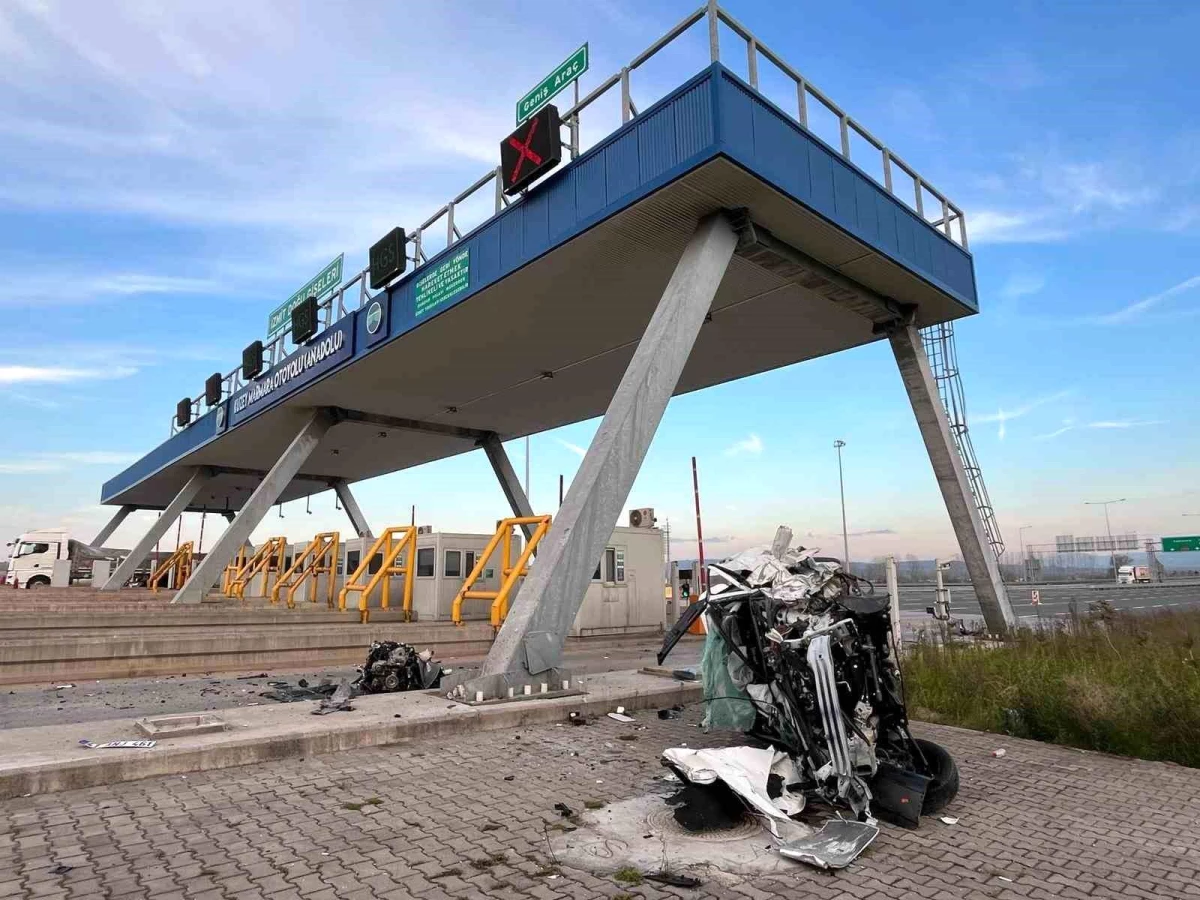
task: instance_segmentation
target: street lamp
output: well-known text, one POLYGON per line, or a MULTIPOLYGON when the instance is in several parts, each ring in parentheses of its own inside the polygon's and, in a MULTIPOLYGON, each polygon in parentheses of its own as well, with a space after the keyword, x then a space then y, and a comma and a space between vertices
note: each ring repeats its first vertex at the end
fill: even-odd
POLYGON ((1018 532, 1019 538, 1020 554, 1022 569, 1022 582, 1028 581, 1028 568, 1025 557, 1023 539, 1023 531, 1032 528, 1032 525, 1024 525, 1019 527, 1018 532))
POLYGON ((1106 523, 1106 530, 1110 545, 1110 552, 1113 575, 1115 581, 1117 576, 1115 557, 1115 546, 1113 542, 1108 511, 1108 506, 1115 503, 1126 502, 1126 498, 1119 498, 1119 499, 1100 501, 1084 501, 1084 505, 1100 505, 1104 507, 1104 511, 1106 523))
POLYGON ((843 546, 845 571, 850 572, 850 561, 848 549, 848 537, 846 519, 842 457, 842 449, 846 444, 846 442, 838 438, 834 443, 838 458, 839 474, 839 486, 841 501, 841 507, 843 531, 843 546))

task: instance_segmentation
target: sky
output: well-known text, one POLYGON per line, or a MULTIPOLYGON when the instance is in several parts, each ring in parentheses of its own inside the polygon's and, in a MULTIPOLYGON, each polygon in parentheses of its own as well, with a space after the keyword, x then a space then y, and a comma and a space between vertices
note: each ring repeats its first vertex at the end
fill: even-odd
MULTIPOLYGON (((696 6, 695 0, 593 0, 554 6, 523 2, 313 2, 9 0, 0 7, 0 326, 0 533, 63 525, 87 541, 112 512, 98 505, 100 484, 165 439, 177 398, 199 393, 208 373, 233 369, 248 342, 265 336, 267 314, 339 252, 350 274, 365 266, 367 247, 397 223, 411 229, 494 165, 517 99, 585 40, 592 51, 585 92, 627 63, 696 6)), ((1104 532, 1103 510, 1084 501, 1111 500, 1112 531, 1171 536, 1200 530, 1197 476, 1197 336, 1200 331, 1200 143, 1194 37, 1200 30, 1200 4, 1142 2, 896 3, 862 0, 830 4, 728 0, 728 11, 965 210, 982 311, 955 326, 972 436, 1002 531, 1011 547, 1104 532)), ((851 556, 954 555, 956 543, 887 344, 874 344, 672 400, 627 506, 651 506, 671 529, 674 556, 696 555, 690 456, 698 457, 707 554, 716 556, 765 542, 785 522, 807 546, 841 549, 837 440, 842 440, 851 556)), ((375 529, 417 518, 442 530, 489 530, 506 505, 481 451, 360 484, 355 493, 375 529)), ((569 481, 598 423, 591 420, 531 438, 531 497, 537 511, 554 512, 560 473, 569 481)), ((696 28, 632 77, 633 99, 642 108, 706 65, 706 36, 696 28)), ((350 529, 328 494, 272 512, 254 535, 303 539, 326 527, 350 529)), ((617 105, 605 99, 583 117, 584 147, 620 124, 617 105)), ((108 545, 131 546, 152 514, 133 515, 108 545)), ((724 29, 723 61, 745 73, 744 44, 724 29)), ((524 471, 524 441, 508 446, 517 470, 524 471)), ((197 538, 199 516, 186 516, 182 539, 197 538)), ((208 517, 206 545, 223 524, 208 517)))

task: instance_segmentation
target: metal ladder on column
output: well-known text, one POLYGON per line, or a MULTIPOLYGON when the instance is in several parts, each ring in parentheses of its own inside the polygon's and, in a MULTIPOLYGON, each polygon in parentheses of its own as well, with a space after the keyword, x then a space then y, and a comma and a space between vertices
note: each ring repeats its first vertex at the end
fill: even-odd
POLYGON ((949 423, 950 429, 962 460, 976 506, 995 557, 999 561, 1004 550, 1004 544, 969 433, 964 391, 958 364, 952 321, 921 329, 920 333, 949 423))

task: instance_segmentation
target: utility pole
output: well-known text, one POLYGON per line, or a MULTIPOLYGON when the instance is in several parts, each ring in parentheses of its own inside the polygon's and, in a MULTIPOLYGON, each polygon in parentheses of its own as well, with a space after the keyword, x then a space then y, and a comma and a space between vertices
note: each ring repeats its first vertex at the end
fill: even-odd
POLYGON ((1030 525, 1023 525, 1018 529, 1022 577, 1022 582, 1027 582, 1029 579, 1029 571, 1025 556, 1023 540, 1023 531, 1034 527, 1030 525))
POLYGON ((844 491, 843 467, 842 462, 842 449, 847 443, 839 438, 833 443, 837 452, 839 472, 839 485, 841 501, 842 528, 843 532, 844 567, 846 572, 850 573, 850 561, 848 549, 848 538, 844 491))
POLYGON ((1103 505, 1106 524, 1106 531, 1110 546, 1110 553, 1113 578, 1115 582, 1117 576, 1115 558, 1115 546, 1113 541, 1108 510, 1109 505, 1122 502, 1126 502, 1126 498, 1119 498, 1119 499, 1100 501, 1084 501, 1084 505, 1103 505))

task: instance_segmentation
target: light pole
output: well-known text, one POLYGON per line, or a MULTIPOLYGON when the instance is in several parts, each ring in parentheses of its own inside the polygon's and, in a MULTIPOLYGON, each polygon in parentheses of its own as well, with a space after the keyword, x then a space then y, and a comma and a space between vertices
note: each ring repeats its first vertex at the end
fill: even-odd
POLYGON ((1113 543, 1111 528, 1108 511, 1108 506, 1115 503, 1126 502, 1126 498, 1119 498, 1119 499, 1100 501, 1084 501, 1084 505, 1103 505, 1106 524, 1106 530, 1110 545, 1110 552, 1113 577, 1115 581, 1117 576, 1115 558, 1115 547, 1113 543))
POLYGON ((848 549, 848 536, 846 520, 842 458, 842 449, 846 444, 844 440, 838 439, 834 441, 834 446, 837 452, 839 471, 839 486, 841 502, 841 508, 843 531, 844 565, 846 572, 850 572, 850 561, 848 549))
POLYGON ((1022 582, 1028 582, 1028 568, 1025 557, 1023 539, 1023 531, 1032 528, 1032 525, 1023 525, 1018 528, 1020 553, 1022 572, 1022 582))

